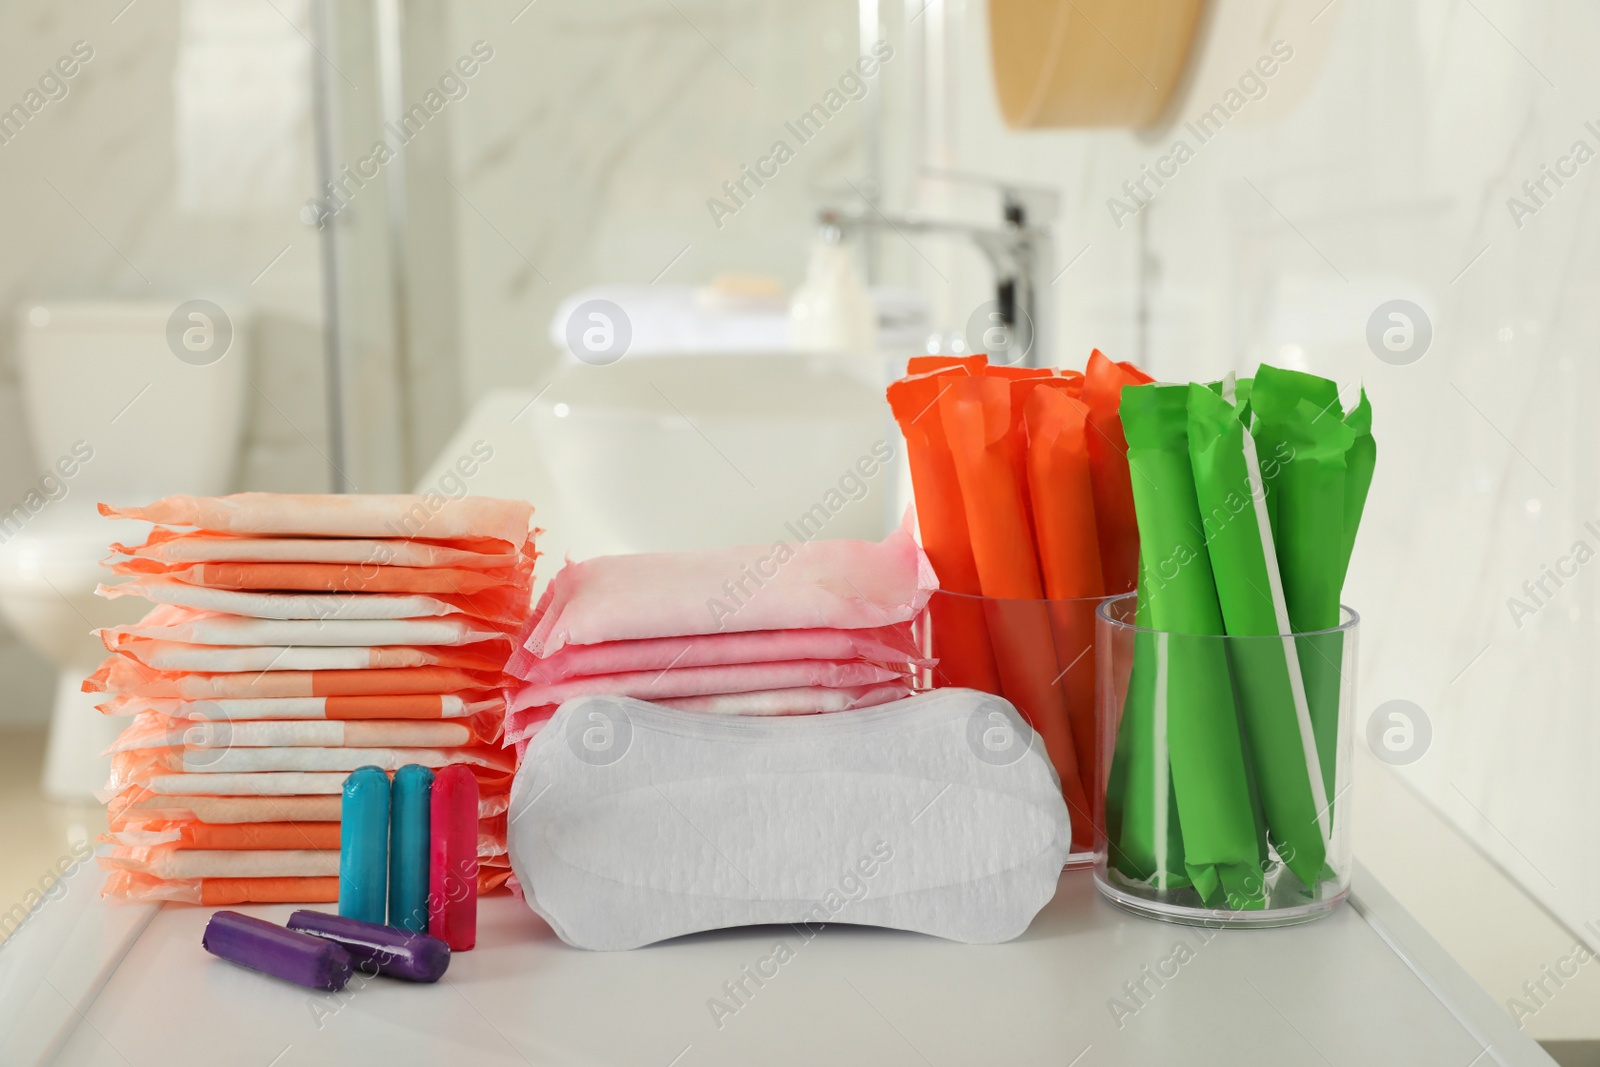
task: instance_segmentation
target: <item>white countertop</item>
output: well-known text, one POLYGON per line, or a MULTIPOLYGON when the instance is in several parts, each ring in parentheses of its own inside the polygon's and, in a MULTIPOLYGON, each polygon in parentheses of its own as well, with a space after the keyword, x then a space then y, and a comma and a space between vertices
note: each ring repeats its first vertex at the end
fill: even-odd
MULTIPOLYGON (((1086 870, 1065 873, 1056 896, 1021 939, 998 946, 966 946, 901 932, 834 925, 808 940, 796 927, 772 926, 697 935, 630 952, 592 953, 566 947, 523 904, 503 895, 482 902, 478 950, 458 955, 437 987, 358 977, 342 994, 313 993, 210 957, 199 944, 211 908, 109 904, 98 897, 101 874, 86 864, 64 882, 65 896, 40 908, 0 951, 0 1065, 52 1063, 162 1067, 219 1063, 272 1067, 470 1063, 475 1067, 528 1064, 622 1064, 669 1067, 709 1064, 1033 1064, 1080 1067, 1116 1064, 1532 1065, 1553 1063, 1359 865, 1351 902, 1323 920, 1287 929, 1212 932, 1133 918, 1100 899, 1086 870), (733 1013, 714 1020, 710 998, 737 1006, 722 989, 783 940, 795 953, 733 1013), (1142 979, 1149 994, 1135 1001, 1123 986, 1142 979), (1145 967, 1171 978, 1145 979, 1145 967)), ((293 908, 273 905, 240 909, 281 922, 293 908)))

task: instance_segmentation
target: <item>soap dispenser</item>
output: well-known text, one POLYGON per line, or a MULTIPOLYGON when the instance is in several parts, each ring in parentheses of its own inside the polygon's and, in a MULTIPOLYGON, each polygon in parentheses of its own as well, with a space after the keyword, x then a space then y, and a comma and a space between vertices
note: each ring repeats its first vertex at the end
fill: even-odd
POLYGON ((811 250, 806 277, 790 305, 791 345, 796 350, 870 353, 876 350, 877 327, 875 306, 859 274, 851 249, 843 243, 840 228, 824 224, 811 250))

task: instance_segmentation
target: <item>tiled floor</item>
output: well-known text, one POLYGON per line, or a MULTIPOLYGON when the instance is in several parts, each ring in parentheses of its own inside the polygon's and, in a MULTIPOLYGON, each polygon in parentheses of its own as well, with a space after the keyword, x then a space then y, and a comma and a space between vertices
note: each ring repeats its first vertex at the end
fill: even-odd
POLYGON ((90 842, 107 828, 103 808, 94 804, 56 804, 43 799, 39 785, 46 735, 42 729, 0 731, 0 942, 9 935, 21 913, 13 908, 34 901, 28 892, 41 893, 50 887, 58 861, 74 859, 73 843, 90 842))

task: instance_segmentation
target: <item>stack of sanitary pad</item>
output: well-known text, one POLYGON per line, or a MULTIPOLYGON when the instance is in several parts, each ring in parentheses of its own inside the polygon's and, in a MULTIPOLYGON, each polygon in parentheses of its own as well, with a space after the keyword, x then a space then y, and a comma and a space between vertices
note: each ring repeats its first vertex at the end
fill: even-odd
POLYGON ((505 814, 513 761, 499 744, 505 709, 505 661, 529 605, 534 556, 529 503, 477 498, 244 494, 222 498, 170 497, 141 509, 100 508, 105 515, 159 523, 142 545, 113 545, 110 569, 133 578, 101 594, 144 597, 157 605, 140 623, 98 631, 111 654, 84 689, 109 695, 100 710, 132 719, 111 750, 114 766, 108 787, 110 895, 222 905, 255 901, 330 902, 338 898, 340 791, 348 772, 369 764, 391 773, 404 764, 468 766, 480 784, 480 884, 486 890, 506 880, 505 814))
POLYGON ((794 715, 868 708, 909 696, 913 667, 923 665, 910 629, 936 584, 932 568, 904 527, 880 543, 847 540, 788 543, 702 551, 602 557, 564 567, 545 591, 506 670, 525 681, 508 700, 505 741, 522 748, 565 700, 592 694, 632 697, 685 710, 715 714, 794 715))

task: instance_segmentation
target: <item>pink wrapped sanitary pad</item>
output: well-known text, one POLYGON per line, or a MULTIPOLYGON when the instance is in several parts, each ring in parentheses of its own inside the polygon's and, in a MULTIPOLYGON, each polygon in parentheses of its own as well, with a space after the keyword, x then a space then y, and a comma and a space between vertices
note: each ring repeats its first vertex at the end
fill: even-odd
POLYGON ((686 552, 607 556, 565 566, 552 581, 536 609, 524 646, 537 657, 550 657, 568 645, 733 632, 812 628, 866 628, 909 622, 921 612, 937 583, 930 564, 904 525, 881 543, 853 540, 825 540, 686 552))
POLYGON ((548 685, 528 684, 517 690, 507 707, 510 712, 543 705, 557 705, 574 697, 595 694, 619 695, 660 702, 675 698, 807 687, 846 688, 903 680, 906 672, 866 661, 795 660, 678 668, 579 677, 548 685))
POLYGON ((915 666, 930 666, 932 661, 921 657, 909 623, 858 629, 817 628, 739 632, 609 642, 597 645, 570 645, 542 660, 520 646, 513 653, 505 669, 535 683, 551 684, 575 677, 734 664, 748 664, 792 660, 858 660, 877 663, 905 663, 915 666))

